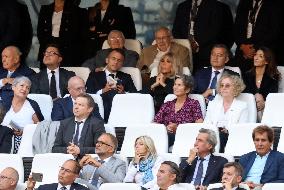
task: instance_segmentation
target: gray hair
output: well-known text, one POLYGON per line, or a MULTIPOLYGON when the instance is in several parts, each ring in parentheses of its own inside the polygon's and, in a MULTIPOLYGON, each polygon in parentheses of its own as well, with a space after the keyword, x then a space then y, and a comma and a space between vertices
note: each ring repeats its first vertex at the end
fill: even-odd
POLYGON ((204 133, 208 134, 207 142, 211 145, 212 145, 212 149, 209 151, 212 153, 216 152, 215 151, 215 147, 217 144, 217 139, 216 134, 213 130, 209 129, 201 128, 199 131, 199 133, 204 133))
POLYGON ((155 38, 157 33, 158 32, 163 30, 167 32, 170 37, 172 37, 172 34, 170 29, 164 26, 161 26, 156 29, 154 35, 155 33, 155 38))
POLYGON ((189 89, 189 93, 191 92, 194 86, 194 80, 192 76, 184 75, 184 74, 180 76, 175 77, 177 78, 175 79, 181 79, 184 85, 186 90, 189 89))
POLYGON ((125 44, 125 37, 123 33, 121 31, 117 30, 111 30, 109 34, 108 35, 108 42, 109 44, 111 34, 113 33, 117 33, 122 36, 122 38, 125 44))
POLYGON ((217 84, 217 89, 218 93, 220 93, 221 81, 222 83, 223 79, 228 78, 232 81, 234 97, 236 97, 240 95, 241 93, 245 88, 246 87, 242 79, 237 75, 233 75, 225 73, 225 74, 222 75, 217 84))
POLYGON ((32 84, 30 79, 29 78, 24 76, 19 76, 21 77, 17 77, 15 78, 13 83, 12 86, 16 86, 18 84, 22 82, 26 82, 29 86, 30 87, 31 87, 31 83, 32 84))

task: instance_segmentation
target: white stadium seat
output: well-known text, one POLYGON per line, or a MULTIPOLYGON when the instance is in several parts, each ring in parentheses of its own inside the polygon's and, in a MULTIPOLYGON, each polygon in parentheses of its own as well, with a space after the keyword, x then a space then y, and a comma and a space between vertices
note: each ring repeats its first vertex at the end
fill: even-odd
POLYGON ((22 157, 32 157, 34 156, 33 151, 32 143, 33 135, 36 129, 37 125, 38 124, 29 124, 24 127, 24 128, 22 137, 20 146, 19 147, 17 154, 21 156, 22 157))
POLYGON ((88 78, 90 71, 90 69, 86 67, 60 67, 65 69, 66 69, 66 70, 75 72, 76 76, 79 76, 80 77, 86 82, 88 78))
POLYGON ((134 84, 137 90, 138 91, 142 90, 142 79, 140 71, 138 68, 130 67, 123 67, 119 70, 125 73, 130 74, 134 84))
POLYGON ((39 106, 44 117, 44 120, 51 120, 51 113, 53 105, 53 103, 52 99, 50 95, 42 94, 28 94, 28 98, 29 98, 37 102, 39 106))
POLYGON ((241 76, 241 71, 239 67, 237 67, 225 66, 225 68, 235 72, 239 74, 241 78, 242 74, 241 76))
POLYGON ((247 102, 248 108, 248 118, 250 119, 247 121, 253 123, 256 122, 257 116, 257 111, 255 99, 254 95, 249 93, 241 93, 237 98, 237 99, 242 101, 247 102))
POLYGON ((99 190, 115 190, 113 189, 120 190, 141 190, 141 188, 138 184, 134 183, 104 183, 100 186, 99 190))
POLYGON ((0 172, 7 167, 12 167, 18 171, 19 175, 19 182, 24 182, 24 170, 23 161, 21 156, 17 154, 4 154, 0 153, 0 172))
POLYGON ((284 183, 266 183, 262 188, 262 190, 283 190, 284 188, 284 183))

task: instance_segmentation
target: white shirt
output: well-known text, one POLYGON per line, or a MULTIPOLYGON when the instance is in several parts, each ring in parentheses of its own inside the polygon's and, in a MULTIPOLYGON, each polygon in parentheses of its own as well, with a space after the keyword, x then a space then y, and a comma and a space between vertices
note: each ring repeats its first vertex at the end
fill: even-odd
MULTIPOLYGON (((11 76, 14 72, 15 71, 8 71, 7 76, 7 78, 10 78, 11 76)), ((0 81, 0 88, 2 88, 4 86, 2 81, 4 80, 2 78, 0 81)))
MULTIPOLYGON (((61 190, 61 187, 63 187, 59 182, 58 185, 57 190, 61 190)), ((69 185, 65 186, 67 190, 70 190, 71 186, 72 185, 69 185)))
POLYGON ((101 21, 102 21, 106 13, 106 10, 101 10, 101 21))
POLYGON ((61 12, 53 12, 52 21, 52 36, 55 37, 59 37, 60 28, 61 24, 62 15, 63 11, 59 11, 61 12))
MULTIPOLYGON (((84 119, 80 121, 83 122, 79 125, 79 129, 78 140, 79 138, 78 143, 81 137, 81 133, 85 122, 87 118, 84 119)), ((73 140, 76 133, 77 128, 77 124, 75 122, 75 131, 73 135, 73 139, 72 137, 73 140)), ((76 119, 75 117, 75 121, 79 121, 76 119)))
MULTIPOLYGON (((202 184, 206 174, 209 162, 209 160, 211 156, 211 154, 208 154, 208 155, 204 157, 203 166, 203 171, 201 180, 201 184, 202 184)), ((194 174, 192 179, 191 184, 194 184, 195 179, 197 174, 198 168, 201 161, 201 160, 198 159, 195 169, 194 174)))
POLYGON ((215 71, 219 71, 219 74, 217 76, 217 84, 219 80, 220 79, 222 74, 223 74, 224 70, 224 68, 219 70, 217 70, 212 67, 212 72, 210 82, 208 88, 210 88, 212 81, 215 76, 215 71))
MULTIPOLYGON (((59 67, 54 70, 55 71, 54 76, 55 74, 56 85, 57 97, 62 97, 61 94, 59 86, 59 67)), ((47 72, 49 83, 49 87, 50 85, 52 75, 51 70, 50 71, 47 67, 47 72)))
MULTIPOLYGON (((109 78, 110 76, 108 75, 113 74, 116 76, 116 73, 112 73, 105 68, 104 72, 105 70, 105 74, 107 82, 109 82, 110 79, 109 78)), ((97 90, 97 93, 95 94, 100 95, 103 93, 101 88, 98 92, 97 90)), ((112 79, 112 81, 113 81, 113 80, 112 79)))

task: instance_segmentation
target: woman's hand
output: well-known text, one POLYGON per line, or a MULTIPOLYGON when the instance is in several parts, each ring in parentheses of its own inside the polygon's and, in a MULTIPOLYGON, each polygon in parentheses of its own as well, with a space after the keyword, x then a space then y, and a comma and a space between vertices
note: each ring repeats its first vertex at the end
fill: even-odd
POLYGON ((35 186, 36 182, 37 181, 34 181, 31 175, 30 175, 27 181, 27 188, 25 189, 29 190, 33 190, 35 186))
POLYGON ((167 131, 170 133, 176 133, 177 125, 178 124, 170 122, 167 126, 167 131))
POLYGON ((263 110, 265 106, 265 102, 263 96, 261 94, 257 93, 258 94, 255 94, 256 105, 257 107, 257 111, 262 111, 263 110))
POLYGON ((146 155, 141 153, 135 152, 134 163, 137 164, 141 161, 140 160, 144 159, 146 156, 146 155))
POLYGON ((15 136, 22 136, 23 132, 24 131, 20 130, 13 129, 13 132, 15 136))

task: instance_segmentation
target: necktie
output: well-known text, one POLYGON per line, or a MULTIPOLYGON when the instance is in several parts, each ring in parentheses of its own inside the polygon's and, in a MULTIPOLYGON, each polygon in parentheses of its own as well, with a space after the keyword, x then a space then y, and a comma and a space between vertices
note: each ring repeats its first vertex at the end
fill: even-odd
POLYGON ((79 123, 79 121, 75 121, 76 125, 76 130, 75 134, 73 138, 73 144, 78 145, 79 141, 79 125, 84 122, 80 121, 79 123))
POLYGON ((256 17, 256 14, 260 4, 259 2, 262 0, 255 0, 255 4, 252 9, 249 16, 249 22, 254 26, 255 21, 256 17))
MULTIPOLYGON (((98 187, 99 177, 100 177, 99 174, 98 169, 97 167, 94 173, 93 178, 91 182, 91 184, 97 187, 98 187)), ((106 161, 100 160, 97 161, 100 162, 102 164, 106 161)))
POLYGON ((114 79, 115 77, 115 75, 114 74, 110 74, 108 75, 114 79))
POLYGON ((195 187, 197 185, 201 185, 201 181, 203 172, 203 164, 204 158, 201 158, 199 159, 200 161, 197 172, 194 183, 195 187))
POLYGON ((55 77, 55 71, 51 71, 52 74, 50 82, 50 95, 52 98, 53 99, 57 98, 56 82, 55 77))
POLYGON ((194 0, 194 1, 191 11, 191 21, 194 21, 196 17, 198 9, 198 3, 197 5, 198 1, 199 0, 194 0))
POLYGON ((68 189, 64 186, 63 186, 59 189, 62 190, 66 190, 68 189))
POLYGON ((217 79, 217 77, 220 72, 218 71, 214 71, 214 75, 215 74, 211 82, 210 89, 216 89, 217 79))

